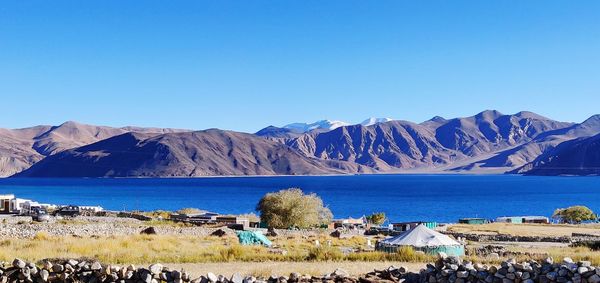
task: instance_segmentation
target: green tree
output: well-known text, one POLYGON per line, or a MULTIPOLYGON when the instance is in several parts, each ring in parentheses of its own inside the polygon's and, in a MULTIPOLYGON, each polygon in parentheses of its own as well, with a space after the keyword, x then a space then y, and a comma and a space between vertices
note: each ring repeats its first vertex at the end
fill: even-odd
POLYGON ((384 212, 376 212, 378 213, 374 213, 368 216, 366 216, 368 223, 376 225, 380 225, 384 223, 386 219, 386 216, 384 212))
POLYGON ((293 227, 302 228, 306 228, 317 227, 324 224, 328 224, 333 217, 331 211, 323 205, 323 201, 315 194, 304 194, 301 189, 295 188, 285 189, 278 192, 266 194, 259 202, 256 208, 260 213, 260 219, 264 222, 271 228, 289 228, 293 227))
POLYGON ((585 206, 573 206, 568 208, 560 209, 556 209, 552 217, 564 223, 573 223, 577 224, 583 221, 591 220, 595 220, 598 218, 596 214, 594 214, 592 210, 585 206))

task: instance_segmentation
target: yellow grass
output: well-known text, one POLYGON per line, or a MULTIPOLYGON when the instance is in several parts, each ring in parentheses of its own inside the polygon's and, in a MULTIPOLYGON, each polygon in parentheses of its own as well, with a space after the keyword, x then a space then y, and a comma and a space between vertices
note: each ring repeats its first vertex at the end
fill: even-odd
POLYGON ((9 261, 16 257, 35 262, 48 258, 92 258, 107 263, 117 264, 161 262, 180 263, 230 262, 234 261, 253 262, 278 261, 290 261, 294 262, 309 261, 406 261, 421 262, 428 261, 430 257, 407 250, 391 254, 379 252, 371 252, 363 251, 366 247, 366 237, 356 237, 345 239, 338 239, 323 235, 310 237, 293 236, 289 237, 277 237, 274 241, 274 249, 261 246, 243 246, 238 243, 237 237, 229 236, 221 238, 212 236, 204 237, 164 235, 143 235, 100 237, 81 238, 69 236, 60 237, 56 236, 51 236, 45 233, 39 233, 32 239, 8 239, 0 241, 0 261, 9 261), (352 249, 357 253, 342 254, 340 247, 352 249), (322 245, 317 248, 315 243, 317 239, 322 245))
POLYGON ((587 224, 585 225, 551 224, 522 224, 500 223, 492 223, 488 224, 476 225, 460 224, 450 225, 447 231, 463 233, 488 234, 505 234, 519 236, 547 236, 551 237, 560 236, 571 236, 572 233, 595 234, 600 235, 600 226, 587 224))

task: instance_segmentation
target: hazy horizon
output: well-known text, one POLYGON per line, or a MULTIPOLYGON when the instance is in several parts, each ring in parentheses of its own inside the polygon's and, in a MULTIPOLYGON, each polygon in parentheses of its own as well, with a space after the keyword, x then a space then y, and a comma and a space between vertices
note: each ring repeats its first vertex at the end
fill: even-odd
POLYGON ((76 3, 68 1, 11 1, 3 4, 0 10, 0 96, 4 107, 0 113, 0 128, 21 128, 41 124, 56 125, 69 120, 96 125, 162 127, 189 129, 216 128, 247 132, 254 132, 268 125, 280 126, 295 122, 311 122, 326 119, 358 123, 369 117, 385 117, 421 122, 437 115, 448 118, 470 116, 486 109, 495 109, 508 115, 525 109, 558 121, 580 122, 600 111, 600 23, 597 19, 598 2, 522 1, 473 2, 467 1, 396 2, 328 1, 275 2, 263 1, 182 1, 174 3, 139 1, 111 1, 76 3))

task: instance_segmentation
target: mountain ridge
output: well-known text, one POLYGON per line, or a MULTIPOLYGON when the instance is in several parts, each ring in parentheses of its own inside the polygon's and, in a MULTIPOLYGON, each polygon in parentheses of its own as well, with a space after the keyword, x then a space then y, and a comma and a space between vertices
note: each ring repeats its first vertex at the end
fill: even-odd
POLYGON ((486 110, 472 116, 448 119, 437 116, 421 123, 385 118, 370 118, 359 124, 337 126, 330 130, 318 127, 302 133, 294 129, 268 126, 253 134, 213 129, 198 131, 156 128, 128 127, 117 128, 82 124, 70 120, 58 126, 44 125, 14 130, 0 129, 0 175, 24 177, 184 177, 238 175, 283 175, 354 174, 418 172, 429 173, 504 173, 523 173, 518 168, 533 167, 532 162, 549 155, 565 142, 592 137, 600 133, 600 115, 595 115, 580 123, 559 122, 526 110, 508 115, 495 110, 486 110), (59 166, 65 162, 76 165, 69 167, 59 166))

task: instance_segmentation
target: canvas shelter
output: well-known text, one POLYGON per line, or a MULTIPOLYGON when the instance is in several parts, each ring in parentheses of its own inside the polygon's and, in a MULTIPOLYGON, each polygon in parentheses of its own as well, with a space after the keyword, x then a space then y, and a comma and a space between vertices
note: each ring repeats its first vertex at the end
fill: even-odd
POLYGON ((263 245, 268 247, 272 247, 272 242, 265 236, 260 232, 258 231, 237 231, 236 233, 238 237, 239 243, 243 245, 263 245))
POLYGON ((408 246, 418 251, 422 251, 428 254, 438 254, 439 252, 443 252, 449 255, 461 256, 464 255, 464 246, 448 236, 428 228, 424 225, 419 225, 414 228, 398 235, 381 241, 377 244, 377 249, 388 252, 396 252, 399 248, 408 246))

